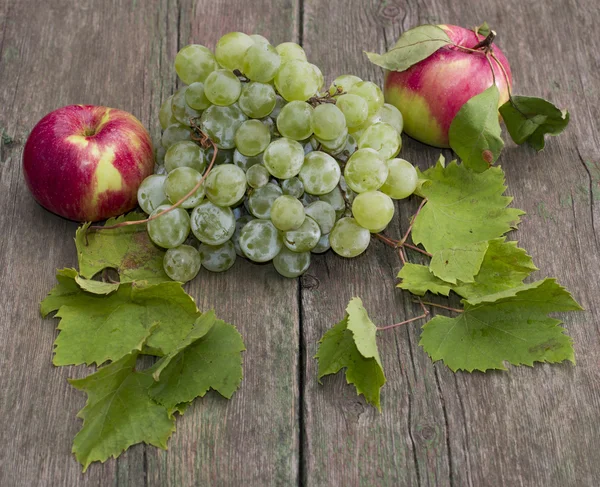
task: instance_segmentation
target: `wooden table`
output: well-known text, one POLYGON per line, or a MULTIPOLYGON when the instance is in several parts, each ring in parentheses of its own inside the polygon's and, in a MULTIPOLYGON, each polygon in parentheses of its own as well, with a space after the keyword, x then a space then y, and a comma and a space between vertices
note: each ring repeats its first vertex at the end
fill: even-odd
MULTIPOLYGON (((600 278, 600 134, 600 58, 595 34, 600 17, 596 0, 555 0, 546 2, 453 0, 448 2, 273 0, 234 1, 148 0, 0 0, 0 183, 0 309, 1 419, 0 486, 152 485, 157 486, 413 486, 592 486, 600 483, 600 278), (570 110, 572 122, 565 134, 551 140, 542 154, 509 144, 501 159, 515 205, 528 213, 515 237, 533 256, 542 276, 557 276, 588 311, 565 316, 565 325, 575 342, 577 364, 512 368, 508 372, 457 374, 429 359, 418 345, 420 330, 417 323, 380 336, 379 344, 388 381, 383 390, 383 414, 368 406, 339 374, 316 383, 315 344, 326 328, 340 320, 349 298, 361 295, 375 323, 390 324, 419 313, 410 296, 394 288, 399 262, 391 250, 376 241, 362 257, 348 261, 331 254, 315 258, 309 273, 300 280, 281 279, 271 266, 258 266, 239 260, 231 271, 221 275, 204 272, 188 288, 202 309, 215 308, 219 316, 237 325, 245 338, 244 379, 240 391, 228 402, 214 394, 197 403, 180 419, 167 451, 139 445, 103 465, 94 463, 85 476, 70 452, 72 439, 82 424, 75 416, 86 398, 67 384, 66 377, 85 375, 82 368, 56 368, 50 365, 56 322, 39 318, 38 303, 55 283, 55 269, 77 265, 73 239, 76 226, 36 206, 25 186, 21 169, 21 152, 30 129, 48 111, 72 103, 101 104, 132 111, 158 137, 158 108, 177 85, 172 63, 178 49, 191 41, 212 47, 221 35, 233 29, 263 34, 275 44, 287 40, 303 43, 311 61, 320 66, 328 80, 345 72, 382 83, 382 71, 367 61, 362 50, 384 51, 404 30, 421 23, 451 23, 470 27, 487 20, 499 33, 498 41, 511 61, 517 93, 543 96, 570 110)), ((404 137, 402 156, 424 168, 435 160, 439 151, 404 137)), ((400 237, 417 202, 401 202, 389 233, 400 237)))

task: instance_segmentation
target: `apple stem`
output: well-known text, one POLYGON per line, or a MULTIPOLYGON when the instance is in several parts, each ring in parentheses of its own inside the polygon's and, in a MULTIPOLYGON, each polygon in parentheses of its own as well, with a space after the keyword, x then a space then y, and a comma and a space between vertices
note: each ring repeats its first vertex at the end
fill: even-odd
POLYGON ((148 223, 177 208, 197 191, 205 181, 212 169, 215 163, 218 151, 216 144, 192 122, 192 129, 200 133, 201 137, 192 137, 193 140, 200 142, 201 146, 208 147, 208 143, 212 144, 214 151, 211 161, 205 173, 195 186, 184 196, 174 204, 168 208, 148 218, 142 220, 121 222, 119 224, 104 226, 97 225, 88 227, 88 230, 109 230, 123 227, 148 223))
POLYGON ((490 31, 486 38, 481 41, 472 48, 473 49, 475 50, 480 49, 488 50, 491 46, 495 39, 497 34, 494 30, 490 30, 490 31))

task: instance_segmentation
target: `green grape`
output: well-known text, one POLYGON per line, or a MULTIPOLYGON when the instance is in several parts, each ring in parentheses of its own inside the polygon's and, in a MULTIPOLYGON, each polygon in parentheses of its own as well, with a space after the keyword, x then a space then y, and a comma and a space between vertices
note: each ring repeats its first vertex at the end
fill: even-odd
POLYGON ((245 54, 250 47, 254 45, 253 39, 249 36, 240 32, 231 32, 221 37, 216 44, 215 53, 216 60, 221 66, 230 70, 240 69, 242 67, 245 54))
POLYGON ((235 135, 234 139, 237 150, 242 154, 249 157, 255 156, 261 153, 266 149, 270 142, 270 135, 268 127, 263 124, 260 120, 247 120, 239 127, 235 135))
POLYGON ((282 191, 280 187, 272 183, 265 184, 266 185, 251 192, 248 198, 248 209, 251 214, 257 218, 264 219, 269 219, 271 214, 271 209, 274 202, 278 197, 282 195, 282 191))
POLYGON ((299 173, 304 161, 304 151, 302 145, 297 141, 284 137, 271 142, 264 153, 264 165, 272 176, 282 179, 286 179, 295 176, 299 173))
MULTIPOLYGON (((164 166, 166 151, 164 147, 155 145, 154 143, 155 151, 154 150, 155 158, 155 164, 160 167, 160 166, 164 166)), ((155 171, 155 172, 159 170, 158 167, 155 171)), ((164 170, 164 167, 161 168, 164 170)), ((166 174, 166 169, 165 172, 166 174)))
POLYGON ((313 253, 317 254, 321 254, 325 252, 331 248, 329 236, 329 234, 322 234, 317 245, 310 251, 313 253))
POLYGON ((316 221, 309 217, 305 217, 304 221, 300 227, 294 230, 286 231, 284 234, 283 244, 290 250, 296 252, 306 252, 312 250, 317 245, 321 235, 321 232, 319 226, 316 221))
POLYGON ((199 246, 198 252, 201 260, 202 266, 209 271, 214 272, 223 272, 232 267, 236 259, 236 254, 234 246, 230 239, 224 243, 216 246, 204 244, 204 243, 199 246))
POLYGON ((299 45, 295 43, 291 42, 285 42, 278 45, 276 49, 281 58, 281 64, 293 60, 307 61, 307 57, 305 52, 303 48, 299 45))
MULTIPOLYGON (((186 195, 197 185, 203 176, 197 171, 188 167, 180 167, 171 171, 167 176, 165 183, 165 193, 172 204, 177 203, 186 195)), ((204 197, 205 190, 202 184, 197 190, 180 205, 183 208, 193 208, 199 204, 204 197)))
POLYGON ((256 44, 270 44, 270 42, 264 36, 256 34, 253 34, 249 36, 254 42, 256 44))
POLYGON ((403 159, 391 159, 387 161, 389 172, 387 179, 380 190, 389 196, 394 199, 404 199, 414 193, 418 183, 418 175, 416 169, 407 161, 403 159))
POLYGON ((368 105, 369 112, 369 116, 373 115, 384 105, 384 97, 382 91, 375 83, 368 81, 362 81, 353 85, 348 93, 358 95, 365 99, 368 105))
MULTIPOLYGON (((182 244, 186 239, 190 231, 190 219, 186 210, 182 208, 175 208, 168 212, 161 215, 147 223, 147 229, 150 239, 158 246, 164 248, 173 248, 182 244)), ((151 213, 151 218, 170 208, 170 205, 160 205, 151 213)))
POLYGON ((158 175, 154 174, 149 176, 143 180, 138 190, 137 195, 138 204, 146 214, 150 214, 159 206, 168 202, 164 189, 164 185, 166 177, 165 175, 158 175))
POLYGON ((255 82, 243 83, 241 94, 238 101, 240 109, 250 118, 262 118, 271 114, 276 104, 276 100, 277 96, 273 87, 269 84, 255 82))
POLYGON ((201 173, 203 173, 206 168, 206 162, 202 150, 195 142, 189 141, 179 141, 170 146, 165 155, 165 169, 169 172, 179 167, 190 167, 201 173))
POLYGON ((335 253, 343 257, 351 258, 359 255, 366 250, 370 242, 370 232, 358 224, 354 218, 348 217, 344 217, 337 222, 330 234, 329 239, 331 247, 335 253))
POLYGON ((232 164, 223 164, 213 168, 206 179, 205 186, 206 195, 209 200, 216 205, 224 207, 232 206, 239 202, 245 194, 247 181, 244 171, 238 167, 232 164))
POLYGON ((191 215, 191 229, 193 234, 200 242, 212 245, 219 245, 224 243, 231 238, 235 230, 235 218, 231 208, 218 206, 209 201, 205 200, 195 207, 191 215))
POLYGON ((330 140, 326 140, 316 139, 320 146, 322 151, 335 155, 340 152, 345 148, 347 142, 348 136, 348 129, 344 127, 344 131, 336 139, 330 140))
POLYGON ((275 134, 275 123, 273 119, 269 117, 265 117, 259 120, 263 123, 268 129, 271 138, 273 138, 275 134))
POLYGON ((249 222, 244 226, 240 233, 239 244, 244 255, 249 259, 255 262, 266 262, 273 259, 281 250, 283 245, 281 236, 271 221, 263 219, 257 219, 249 222))
POLYGON ((348 135, 345 146, 342 149, 342 150, 336 153, 335 156, 337 160, 345 164, 351 156, 358 148, 357 143, 355 139, 352 135, 348 135))
POLYGON ((345 179, 343 175, 340 180, 340 182, 339 186, 342 191, 345 200, 347 205, 351 205, 354 200, 355 196, 356 198, 357 193, 352 190, 347 184, 345 179))
POLYGON ((177 123, 177 120, 173 116, 171 105, 173 95, 171 95, 163 102, 160 108, 159 113, 159 120, 162 130, 166 129, 171 124, 177 123))
POLYGON ((354 94, 345 94, 337 97, 336 105, 343 114, 345 118, 347 127, 350 129, 358 126, 367 121, 369 109, 366 100, 358 95, 354 94))
POLYGON ((236 221, 235 230, 233 235, 230 241, 233 243, 236 254, 241 257, 246 257, 243 253, 239 244, 239 238, 242 230, 247 223, 255 219, 252 215, 245 214, 239 217, 236 221))
POLYGON ((308 62, 297 60, 291 60, 282 64, 275 77, 275 86, 282 97, 289 102, 295 100, 306 101, 318 92, 318 85, 319 81, 312 67, 308 62))
POLYGON ((215 105, 224 106, 228 106, 237 101, 241 93, 241 83, 237 76, 227 69, 219 69, 211 73, 206 79, 204 83, 204 93, 209 102, 215 105))
POLYGON ((233 164, 234 164, 241 169, 246 172, 253 166, 258 164, 262 164, 263 160, 263 153, 258 154, 255 156, 246 156, 244 155, 236 149, 233 156, 233 164))
POLYGON ((246 175, 247 180, 248 184, 251 188, 257 189, 262 187, 266 185, 269 181, 270 175, 266 168, 261 164, 257 164, 252 166, 247 170, 246 175))
POLYGON ((168 126, 164 131, 161 138, 161 143, 164 148, 167 149, 175 143, 180 141, 191 140, 191 132, 190 127, 177 123, 175 123, 168 126))
POLYGON ((233 149, 235 146, 234 138, 237 131, 241 125, 246 119, 246 117, 237 105, 231 105, 226 107, 214 105, 203 112, 200 122, 201 130, 216 144, 219 149, 233 149))
POLYGON ((192 125, 190 119, 200 118, 201 114, 202 113, 188 106, 185 97, 188 87, 184 87, 174 93, 171 105, 173 117, 180 123, 188 126, 192 125))
POLYGON ((196 110, 204 110, 209 107, 211 103, 206 96, 204 90, 204 84, 201 82, 195 82, 188 86, 185 92, 185 100, 188 106, 196 110))
POLYGON ((346 121, 343 113, 336 105, 325 103, 315 107, 312 116, 312 124, 315 135, 318 139, 327 140, 332 140, 338 138, 343 133, 346 128, 346 121))
POLYGON ((312 121, 312 117, 313 107, 304 101, 292 101, 284 106, 281 110, 277 119, 277 125, 278 131, 282 136, 299 141, 309 138, 313 134, 312 121))
POLYGON ((280 113, 282 108, 285 106, 286 102, 280 95, 276 95, 275 106, 270 114, 270 118, 276 121, 280 113))
POLYGON ((305 212, 302 203, 297 199, 288 195, 281 195, 272 203, 270 219, 277 229, 285 232, 298 229, 304 221, 305 217, 305 212))
POLYGON ((337 77, 330 86, 329 91, 330 95, 334 95, 337 93, 344 92, 348 93, 351 88, 356 84, 363 81, 359 77, 352 75, 346 74, 337 77))
POLYGON ((308 205, 305 211, 306 215, 310 217, 317 222, 321 231, 321 234, 328 234, 332 229, 336 221, 336 213, 333 207, 329 203, 319 200, 308 205))
POLYGON ((403 117, 400 111, 394 106, 390 104, 386 103, 377 111, 374 117, 374 122, 385 122, 389 124, 395 128, 400 135, 403 130, 403 117))
POLYGON ((298 177, 291 177, 293 178, 286 179, 281 182, 281 187, 283 194, 292 196, 297 199, 301 198, 304 193, 304 186, 298 177))
POLYGON ((346 204, 342 192, 340 188, 336 186, 332 191, 326 194, 319 196, 319 200, 324 201, 328 203, 332 206, 336 213, 336 217, 340 218, 346 208, 346 204))
POLYGON ((256 43, 246 51, 243 64, 242 71, 246 77, 253 81, 265 83, 272 81, 281 63, 281 59, 275 48, 271 44, 256 43))
POLYGON ((305 155, 318 149, 319 143, 314 136, 307 140, 309 141, 304 141, 303 143, 304 151, 305 155))
POLYGON ((298 277, 305 273, 308 269, 310 265, 310 261, 311 257, 310 252, 295 252, 291 251, 286 248, 283 248, 278 255, 274 257, 273 264, 277 272, 281 275, 288 278, 293 278, 298 277))
POLYGON ((301 203, 302 201, 303 206, 307 207, 308 206, 316 201, 319 201, 319 197, 305 192, 300 199, 301 203))
POLYGON ((341 173, 339 165, 335 159, 330 155, 320 151, 314 151, 304 156, 304 161, 299 174, 299 178, 303 184, 305 192, 315 195, 323 195, 332 191, 337 185, 340 179, 341 173))
POLYGON ((379 191, 369 191, 357 195, 352 204, 352 212, 355 219, 358 224, 373 233, 377 233, 383 231, 393 218, 394 212, 394 205, 392 199, 387 195, 379 191))
POLYGON ((370 148, 376 150, 384 160, 388 160, 396 156, 400 150, 402 141, 400 136, 393 126, 384 122, 377 122, 366 129, 358 141, 358 145, 359 149, 363 149, 370 148))
POLYGON ((373 149, 367 148, 357 150, 349 159, 345 167, 344 174, 346 182, 351 189, 358 193, 379 189, 385 182, 389 172, 387 165, 378 152, 373 149))
POLYGON ((195 278, 199 271, 201 266, 201 261, 199 253, 193 246, 183 244, 177 247, 168 249, 163 258, 163 268, 168 277, 175 281, 183 283, 187 282, 195 278))
POLYGON ((185 84, 189 85, 195 82, 203 82, 210 73, 219 67, 212 52, 207 48, 201 45, 196 45, 192 44, 181 49, 177 54, 175 58, 175 69, 178 76, 185 84))
MULTIPOLYGON (((230 149, 223 149, 219 148, 216 157, 215 161, 215 165, 229 164, 234 163, 234 151, 230 149)), ((209 148, 204 151, 205 155, 205 160, 208 165, 211 162, 214 154, 214 149, 211 144, 209 148)))
POLYGON ((324 77, 319 67, 311 63, 309 63, 313 70, 316 76, 317 80, 317 91, 319 91, 323 88, 324 84, 324 77))

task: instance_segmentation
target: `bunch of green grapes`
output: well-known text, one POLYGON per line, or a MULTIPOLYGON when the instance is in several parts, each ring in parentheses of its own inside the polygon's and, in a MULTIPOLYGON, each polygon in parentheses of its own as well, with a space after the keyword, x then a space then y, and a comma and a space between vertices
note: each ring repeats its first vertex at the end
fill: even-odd
POLYGON ((260 263, 272 261, 276 270, 285 277, 298 277, 308 270, 312 256, 331 249, 342 257, 356 257, 366 250, 374 233, 384 230, 394 215, 394 200, 408 197, 417 187, 417 172, 410 163, 397 157, 402 146, 403 115, 394 107, 385 103, 381 89, 375 84, 352 75, 340 75, 325 91, 323 75, 317 66, 308 62, 303 47, 287 41, 274 47, 262 36, 231 32, 218 41, 214 53, 202 45, 189 45, 180 50, 175 59, 175 69, 184 86, 164 101, 159 113, 162 134, 156 173, 143 182, 138 193, 139 206, 149 215, 156 215, 182 199, 206 176, 199 188, 178 207, 149 222, 148 233, 154 243, 167 250, 164 260, 165 271, 172 279, 183 282, 193 279, 201 267, 219 273, 230 268, 238 256, 260 263), (193 138, 195 128, 199 128, 218 148, 214 168, 206 174, 215 149, 200 146, 193 138))

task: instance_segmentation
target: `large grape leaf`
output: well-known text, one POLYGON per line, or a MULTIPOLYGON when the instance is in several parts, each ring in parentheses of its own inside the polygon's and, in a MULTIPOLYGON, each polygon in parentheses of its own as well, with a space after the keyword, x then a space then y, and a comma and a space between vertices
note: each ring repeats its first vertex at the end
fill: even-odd
POLYGON ((149 373, 134 371, 138 352, 129 354, 82 379, 70 379, 69 382, 76 388, 85 392, 88 396, 86 406, 77 414, 83 421, 83 427, 75 437, 72 451, 83 466, 84 473, 93 461, 105 462, 109 457, 117 457, 130 446, 142 442, 166 449, 167 440, 175 430, 175 421, 165 407, 154 402, 147 393, 154 381, 149 373))
POLYGON ((465 311, 455 318, 437 316, 424 325, 420 344, 433 361, 442 360, 452 371, 463 370, 471 372, 475 370, 505 369, 505 361, 514 365, 531 365, 535 362, 548 362, 553 363, 568 360, 574 363, 574 354, 571 338, 564 334, 564 328, 557 326, 562 322, 548 317, 548 313, 582 309, 566 290, 553 279, 546 279, 485 297, 474 298, 473 302, 464 299, 465 311))
MULTIPOLYGON (((145 224, 121 227, 117 229, 93 231, 88 230, 90 224, 86 223, 77 229, 75 240, 78 255, 79 271, 84 278, 91 278, 100 271, 107 268, 114 268, 119 272, 120 282, 130 282, 138 280, 143 280, 154 283, 170 281, 163 268, 163 258, 165 251, 155 246, 148 237, 145 224)), ((127 221, 134 221, 146 218, 143 213, 133 212, 126 215, 110 219, 106 222, 107 226, 127 221)))
POLYGON ((326 332, 321 339, 316 356, 319 365, 318 370, 318 378, 339 372, 342 368, 346 368, 346 377, 348 384, 354 384, 358 394, 364 395, 366 401, 381 410, 380 401, 380 390, 386 381, 376 343, 376 327, 369 318, 360 298, 353 298, 346 309, 346 315, 343 320, 326 332))
POLYGON ((517 226, 524 211, 507 207, 513 199, 502 195, 506 188, 504 184, 504 174, 500 167, 493 167, 482 173, 475 173, 464 166, 452 162, 444 168, 440 163, 420 174, 419 178, 429 180, 420 188, 420 193, 428 200, 415 219, 412 231, 412 239, 417 244, 422 243, 428 252, 433 253, 442 249, 461 246, 500 237, 517 226))
POLYGON ((202 397, 212 388, 229 399, 237 389, 242 379, 242 361, 241 352, 245 350, 242 338, 234 326, 215 318, 214 312, 210 311, 199 317, 189 335, 167 355, 157 362, 151 371, 155 382, 150 390, 150 394, 156 401, 170 409, 175 408, 178 404, 191 401, 197 397, 202 397))
POLYGON ((58 328, 60 333, 55 342, 55 353, 53 361, 55 365, 101 364, 108 360, 114 361, 135 350, 141 350, 145 342, 144 353, 163 355, 169 352, 189 333, 199 313, 192 298, 184 292, 180 284, 173 281, 150 285, 146 282, 124 283, 108 295, 92 293, 85 290, 77 283, 77 270, 65 269, 57 273, 58 284, 41 304, 41 311, 43 316, 57 310, 56 317, 61 318, 58 328))
POLYGON ((454 284, 458 281, 467 282, 473 282, 475 276, 479 271, 488 247, 488 241, 483 241, 452 248, 439 250, 433 254, 429 268, 432 273, 437 277, 447 282, 454 284))

